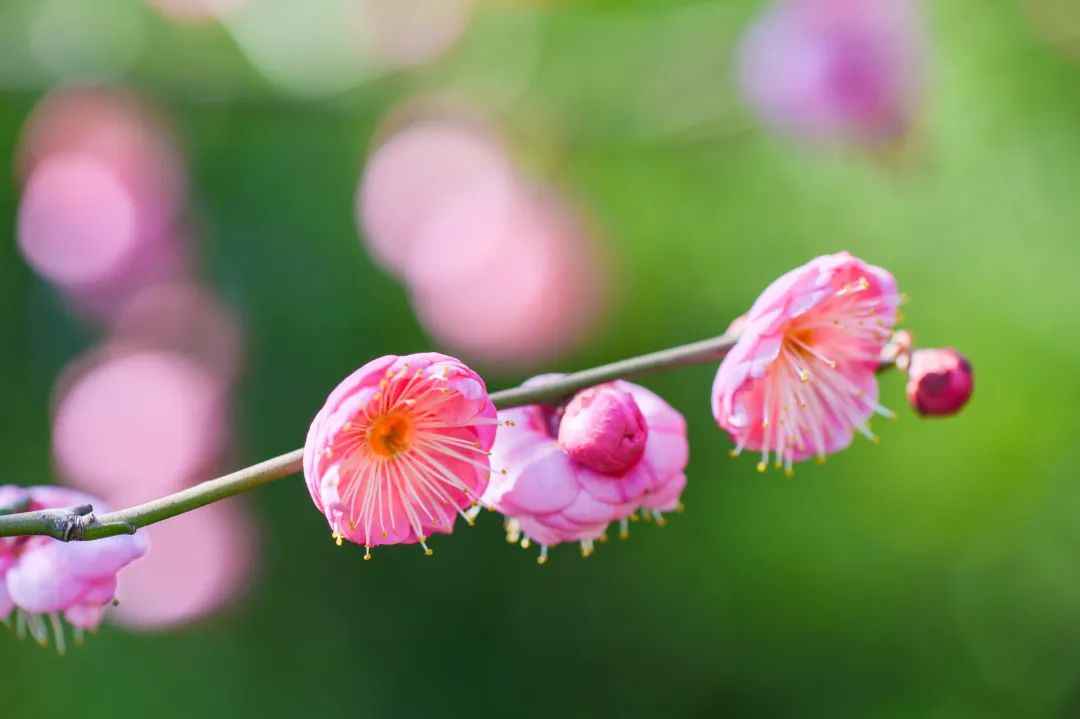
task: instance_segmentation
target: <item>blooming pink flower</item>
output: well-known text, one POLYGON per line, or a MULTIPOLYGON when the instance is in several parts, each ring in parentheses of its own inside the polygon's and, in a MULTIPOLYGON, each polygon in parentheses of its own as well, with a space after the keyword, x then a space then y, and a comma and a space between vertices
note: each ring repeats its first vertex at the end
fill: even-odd
MULTIPOLYGON (((94 629, 100 624, 106 607, 114 600, 118 571, 147 552, 146 535, 121 535, 93 541, 65 543, 49 537, 19 537, 0 540, 0 619, 6 619, 15 611, 20 633, 27 629, 42 646, 48 642, 48 630, 43 616, 48 615, 53 629, 53 637, 59 651, 64 651, 64 636, 60 615, 75 628, 77 639, 83 629, 94 629)), ((97 512, 109 511, 100 501, 89 495, 62 487, 42 486, 24 489, 8 486, 0 488, 0 505, 24 504, 28 511, 92 504, 97 512)))
POLYGON ((916 350, 910 355, 909 378, 906 390, 909 402, 922 416, 945 416, 954 414, 964 407, 972 394, 974 383, 972 366, 964 356, 953 348, 916 350))
POLYGON ((712 410, 717 423, 736 441, 735 455, 746 449, 762 451, 758 469, 763 472, 772 458, 790 474, 793 463, 816 454, 820 459, 849 445, 855 430, 874 440, 867 423, 873 412, 891 416, 879 403, 876 376, 880 355, 896 319, 899 299, 894 278, 886 271, 843 252, 819 257, 773 281, 750 309, 741 336, 720 366, 712 391, 712 410))
POLYGON ((304 449, 304 473, 314 503, 327 518, 338 543, 343 539, 366 546, 368 558, 371 546, 404 543, 420 543, 429 555, 426 539, 432 532, 451 533, 457 514, 477 501, 487 486, 490 472, 489 451, 495 438, 496 412, 480 376, 459 361, 439 353, 422 353, 402 357, 386 356, 369 362, 337 385, 312 423, 304 449))
MULTIPOLYGON (((496 473, 480 502, 506 516, 508 542, 521 541, 526 548, 534 541, 541 544, 539 562, 546 562, 548 547, 562 542, 580 542, 583 555, 588 556, 611 522, 619 521, 625 537, 630 517, 641 508, 662 523, 662 512, 678 509, 678 496, 686 482, 684 471, 689 456, 685 421, 681 414, 649 390, 622 380, 581 392, 561 411, 537 404, 499 412, 508 427, 499 431, 492 452, 493 466, 506 468, 505 473, 496 473)), ((526 384, 543 384, 555 375, 544 375, 531 380, 526 384)))
POLYGON ((844 138, 870 141, 893 138, 904 132, 910 124, 921 88, 922 43, 913 5, 909 0, 778 0, 753 23, 740 48, 739 69, 742 88, 748 100, 769 124, 787 133, 810 138, 844 138))

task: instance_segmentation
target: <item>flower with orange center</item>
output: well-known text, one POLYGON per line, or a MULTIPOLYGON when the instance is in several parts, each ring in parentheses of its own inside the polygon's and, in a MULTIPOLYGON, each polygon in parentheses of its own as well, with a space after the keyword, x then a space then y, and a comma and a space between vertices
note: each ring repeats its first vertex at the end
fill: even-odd
POLYGON ((455 358, 431 352, 400 357, 388 356, 371 361, 348 377, 333 391, 311 425, 304 450, 304 474, 316 507, 326 516, 338 545, 347 540, 365 546, 368 559, 371 546, 417 542, 430 554, 426 541, 430 533, 451 533, 458 514, 475 503, 487 487, 490 473, 489 451, 495 438, 496 412, 480 376, 455 358))
POLYGON ((855 431, 876 441, 867 423, 872 414, 893 415, 878 403, 877 368, 895 321, 900 300, 892 275, 845 252, 818 257, 781 277, 768 287, 747 314, 738 341, 721 364, 713 386, 712 403, 715 420, 736 442, 735 455, 746 449, 762 452, 758 468, 763 472, 771 460, 791 473, 793 463, 815 455, 820 459, 849 445, 855 431))

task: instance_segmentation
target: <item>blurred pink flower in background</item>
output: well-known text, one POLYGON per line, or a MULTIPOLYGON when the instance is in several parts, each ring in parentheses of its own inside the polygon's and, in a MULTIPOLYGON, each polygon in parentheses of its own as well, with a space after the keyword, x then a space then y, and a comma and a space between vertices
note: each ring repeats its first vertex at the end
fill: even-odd
MULTIPOLYGON (((678 509, 680 494, 686 482, 685 472, 689 451, 684 417, 650 390, 622 380, 579 393, 564 409, 535 405, 500 411, 499 418, 509 425, 499 430, 492 451, 492 467, 505 473, 496 472, 480 502, 506 516, 507 540, 528 547, 533 541, 541 544, 539 562, 547 561, 548 547, 562 542, 580 542, 583 555, 588 556, 611 522, 619 521, 621 536, 626 536, 630 517, 641 508, 662 523, 662 512, 678 509), (592 412, 585 406, 598 403, 592 412)), ((527 385, 541 384, 559 375, 544 375, 528 380, 527 385)))
POLYGON ((109 329, 110 340, 115 343, 127 343, 186 355, 223 381, 231 381, 239 372, 243 357, 243 339, 240 326, 232 311, 207 290, 191 282, 175 282, 151 285, 134 294, 117 309, 109 329))
POLYGON ((101 349, 74 363, 60 380, 53 421, 53 450, 58 471, 66 482, 122 505, 140 502, 181 489, 210 466, 221 448, 225 431, 225 384, 217 376, 189 358, 176 353, 114 346, 101 349))
POLYGON ((365 546, 367 559, 372 546, 419 543, 429 555, 426 539, 431 533, 452 533, 457 514, 474 504, 487 486, 490 470, 488 455, 495 436, 496 412, 481 377, 458 360, 438 353, 421 353, 400 357, 391 355, 372 360, 339 383, 312 422, 304 448, 304 475, 313 501, 327 519, 338 544, 344 539, 365 546))
POLYGON ((579 340, 596 319, 605 287, 600 265, 579 218, 554 195, 520 184, 509 187, 477 185, 470 192, 456 196, 436 212, 415 242, 404 276, 422 324, 437 340, 462 353, 492 363, 526 366, 560 353, 579 340))
POLYGON ((514 176, 500 141, 480 125, 452 119, 441 118, 417 121, 401 128, 375 150, 366 164, 357 194, 356 213, 362 236, 375 259, 391 273, 401 274, 413 244, 425 225, 440 206, 479 183, 493 186, 513 184, 514 176))
POLYGON ((106 284, 122 274, 139 253, 140 245, 146 238, 140 234, 134 200, 123 184, 103 163, 76 155, 56 156, 40 164, 30 178, 23 196, 18 222, 19 245, 29 264, 42 276, 65 288, 78 289, 106 284))
POLYGON ((29 264, 42 276, 58 286, 83 315, 105 320, 125 298, 142 287, 177 276, 186 271, 185 252, 176 227, 187 193, 184 167, 164 120, 152 109, 124 91, 98 88, 64 88, 51 92, 37 106, 22 129, 16 173, 26 183, 18 219, 19 245, 29 264))
POLYGON ((580 217, 552 190, 541 188, 521 177, 497 138, 478 122, 446 116, 414 120, 396 131, 374 153, 364 172, 357 198, 357 217, 362 235, 375 258, 390 271, 403 277, 420 320, 433 337, 454 351, 476 360, 507 365, 530 365, 571 348, 596 321, 607 284, 597 252, 580 217))
POLYGON ((125 572, 120 584, 123 600, 113 613, 122 625, 138 629, 166 629, 182 626, 224 609, 241 598, 251 584, 258 561, 257 551, 259 528, 244 499, 232 499, 210 505, 140 530, 150 537, 150 550, 144 558, 125 572))
POLYGON ((98 161, 112 172, 133 198, 140 227, 151 236, 170 228, 184 205, 187 187, 185 166, 168 124, 159 110, 124 89, 74 86, 54 89, 38 103, 24 125, 19 141, 16 172, 21 181, 27 182, 40 163, 56 155, 79 155, 98 161))
POLYGON ((767 123, 782 132, 813 139, 841 139, 876 142, 898 139, 909 129, 922 97, 923 40, 914 3, 909 0, 777 0, 756 19, 745 35, 739 53, 739 77, 745 98, 767 123))
MULTIPOLYGON (((106 607, 113 601, 117 588, 117 572, 147 552, 147 537, 143 532, 132 535, 119 535, 89 542, 64 542, 48 537, 38 536, 9 538, 0 543, 0 619, 6 620, 14 610, 20 635, 26 628, 41 645, 47 644, 49 633, 44 617, 48 615, 57 649, 63 654, 65 642, 60 616, 75 628, 77 639, 82 629, 94 629, 101 623, 106 607)), ((78 491, 60 487, 42 486, 23 489, 9 485, 0 489, 0 501, 3 505, 24 504, 27 511, 57 508, 68 508, 86 504, 94 505, 96 511, 106 512, 109 508, 97 498, 78 491)))
POLYGON ((815 455, 823 461, 826 455, 848 447, 855 431, 875 440, 867 422, 874 413, 893 416, 878 403, 877 369, 895 321, 900 300, 893 275, 844 252, 816 258, 776 279, 756 301, 747 314, 741 336, 721 364, 712 389, 712 411, 719 426, 728 431, 736 445, 735 455, 746 449, 762 451, 758 470, 765 471, 771 458, 790 475, 793 463, 815 455))

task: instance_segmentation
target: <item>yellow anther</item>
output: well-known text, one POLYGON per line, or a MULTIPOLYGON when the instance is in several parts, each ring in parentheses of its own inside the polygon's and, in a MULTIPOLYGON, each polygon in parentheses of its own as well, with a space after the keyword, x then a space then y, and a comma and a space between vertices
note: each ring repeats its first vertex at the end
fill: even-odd
POLYGON ((738 457, 740 452, 736 449, 731 449, 729 452, 729 456, 733 458, 738 457))
POLYGON ((764 461, 760 462, 756 465, 758 472, 763 473, 767 470, 767 464, 764 461))
POLYGON ((784 473, 786 477, 790 477, 789 478, 794 476, 794 470, 791 468, 787 468, 784 473))
POLYGON ((667 520, 661 515, 656 516, 656 522, 658 527, 665 527, 667 524, 667 520))
POLYGON ((541 555, 537 557, 537 563, 541 565, 542 565, 546 564, 548 560, 547 556, 543 555, 541 555))
POLYGON ((817 464, 820 465, 824 465, 826 462, 826 457, 823 455, 817 455, 816 460, 817 464))

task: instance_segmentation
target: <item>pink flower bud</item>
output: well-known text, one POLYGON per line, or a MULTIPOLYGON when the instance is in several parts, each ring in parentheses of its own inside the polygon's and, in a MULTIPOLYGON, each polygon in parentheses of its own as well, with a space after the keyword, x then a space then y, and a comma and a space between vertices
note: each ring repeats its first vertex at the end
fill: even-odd
POLYGON ((907 394, 909 402, 918 413, 925 416, 945 416, 955 414, 968 402, 973 390, 973 368, 965 357, 953 348, 916 350, 911 356, 907 394))
POLYGON ((610 384, 589 388, 578 393, 566 407, 558 432, 558 441, 563 450, 574 460, 595 471, 606 474, 620 474, 635 465, 643 455, 648 434, 647 424, 633 396, 610 384))

